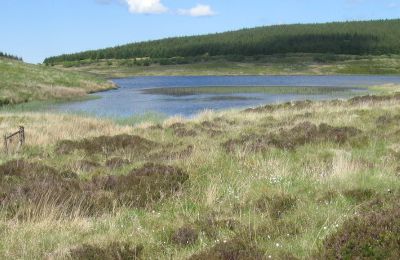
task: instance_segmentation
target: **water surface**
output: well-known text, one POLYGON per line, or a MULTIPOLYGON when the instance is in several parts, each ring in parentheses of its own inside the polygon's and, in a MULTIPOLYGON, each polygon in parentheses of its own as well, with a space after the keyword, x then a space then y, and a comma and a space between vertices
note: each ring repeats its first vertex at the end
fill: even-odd
POLYGON ((98 99, 67 103, 57 106, 55 110, 66 112, 83 112, 101 116, 126 117, 151 112, 161 113, 168 116, 179 115, 189 117, 206 109, 216 110, 234 108, 245 108, 274 103, 299 100, 322 100, 346 97, 359 91, 359 87, 392 83, 400 84, 400 76, 172 76, 168 77, 162 76, 151 76, 147 77, 135 77, 112 80, 120 87, 118 89, 94 94, 98 99), (348 88, 348 92, 337 91, 306 94, 302 93, 289 93, 285 91, 277 94, 275 90, 271 93, 266 92, 254 93, 242 90, 247 86, 252 87, 256 86, 271 87, 313 87, 319 88, 324 87, 348 88), (173 95, 159 91, 146 91, 150 89, 161 88, 165 89, 172 88, 184 88, 218 87, 234 87, 231 93, 205 93, 201 92, 184 95, 173 95))

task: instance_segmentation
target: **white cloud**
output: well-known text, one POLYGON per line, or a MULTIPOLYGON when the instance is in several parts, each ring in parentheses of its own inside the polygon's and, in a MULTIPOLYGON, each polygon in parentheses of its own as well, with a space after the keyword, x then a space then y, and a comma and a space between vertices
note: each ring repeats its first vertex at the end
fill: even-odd
POLYGON ((157 14, 164 13, 168 11, 168 8, 163 5, 160 0, 125 0, 129 7, 129 11, 132 13, 145 14, 157 14))
MULTIPOLYGON (((160 14, 168 12, 170 9, 162 3, 165 0, 93 0, 99 4, 108 4, 117 3, 128 6, 130 12, 136 14, 160 14)), ((180 9, 169 12, 171 14, 175 14, 196 17, 203 17, 216 15, 216 12, 212 9, 210 5, 198 4, 192 8, 188 9, 180 9)))
POLYGON ((190 9, 179 9, 177 14, 190 16, 197 17, 212 16, 216 14, 212 9, 211 7, 212 6, 199 4, 194 7, 190 9))

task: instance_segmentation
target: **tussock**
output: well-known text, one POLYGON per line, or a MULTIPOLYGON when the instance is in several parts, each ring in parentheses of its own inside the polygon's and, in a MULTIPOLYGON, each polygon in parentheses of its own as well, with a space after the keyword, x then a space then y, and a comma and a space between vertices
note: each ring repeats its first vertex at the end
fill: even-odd
POLYGON ((121 167, 130 163, 130 161, 126 159, 118 157, 114 157, 114 158, 109 159, 105 162, 105 166, 111 169, 116 169, 121 167))
POLYGON ((256 209, 262 212, 267 212, 271 217, 275 219, 282 218, 285 213, 290 210, 296 207, 297 202, 296 198, 286 194, 280 193, 272 196, 265 195, 260 198, 257 200, 255 205, 256 209))
POLYGON ((102 166, 98 163, 93 161, 85 160, 78 160, 74 165, 74 169, 79 170, 77 171, 82 171, 87 172, 92 171, 102 166))
POLYGON ((196 131, 192 129, 188 129, 184 127, 175 127, 174 129, 173 127, 174 134, 178 137, 194 137, 198 134, 197 133, 196 131))
POLYGON ((323 244, 319 258, 328 259, 396 259, 400 258, 400 206, 398 196, 387 201, 373 201, 366 206, 359 214, 345 221, 338 231, 327 237, 323 244))
POLYGON ((6 163, 0 166, 0 205, 7 211, 9 216, 22 215, 28 214, 24 209, 24 205, 28 204, 32 204, 44 209, 47 205, 62 205, 65 210, 72 209, 73 205, 73 198, 79 199, 74 196, 80 193, 81 187, 77 175, 69 172, 60 173, 53 168, 37 163, 31 163, 21 160, 14 160, 6 163))
POLYGON ((240 238, 236 238, 225 242, 221 242, 216 245, 210 249, 200 253, 191 257, 190 260, 201 260, 205 259, 220 260, 259 260, 264 259, 264 255, 262 251, 256 248, 256 246, 252 245, 248 242, 240 238))
POLYGON ((133 171, 127 175, 123 176, 101 176, 94 179, 91 184, 91 190, 95 191, 108 191, 112 192, 114 199, 123 205, 131 207, 148 207, 152 204, 162 199, 172 196, 182 188, 183 183, 187 181, 189 176, 180 169, 170 166, 166 166, 159 164, 147 163, 142 167, 133 171))
POLYGON ((202 131, 206 133, 211 137, 216 137, 221 135, 225 132, 221 130, 221 128, 222 124, 214 121, 202 121, 199 127, 201 130, 202 131))
POLYGON ((40 212, 49 207, 60 208, 60 212, 79 212, 84 215, 98 215, 111 210, 116 206, 141 207, 148 207, 160 200, 171 196, 181 189, 183 183, 188 180, 188 175, 181 170, 175 167, 153 164, 146 164, 141 168, 134 170, 129 174, 124 176, 106 176, 96 177, 89 181, 80 180, 77 175, 70 172, 61 173, 54 169, 40 164, 23 161, 12 161, 0 166, 0 204, 10 216, 31 214, 25 211, 27 205, 36 207, 35 212, 40 212))
POLYGON ((385 127, 390 124, 395 123, 396 123, 400 122, 400 115, 394 115, 394 116, 389 114, 386 114, 382 115, 376 119, 376 123, 377 127, 385 127))
POLYGON ((313 104, 313 102, 309 100, 304 100, 306 101, 296 101, 283 103, 281 104, 271 105, 261 106, 263 107, 252 108, 244 110, 244 112, 248 113, 253 112, 259 113, 268 112, 272 112, 283 109, 291 109, 296 110, 308 108, 313 104))
POLYGON ((320 142, 332 142, 342 144, 351 138, 361 133, 361 131, 353 127, 334 127, 327 124, 321 124, 318 126, 309 122, 303 122, 288 130, 284 129, 279 130, 277 133, 272 133, 264 135, 260 135, 254 134, 242 137, 242 138, 229 140, 223 144, 227 152, 233 152, 238 146, 254 152, 263 151, 267 150, 270 147, 274 147, 287 150, 295 149, 296 147, 311 143, 320 142))
POLYGON ((128 150, 131 152, 141 153, 145 153, 149 151, 157 145, 156 143, 138 136, 133 135, 121 134, 123 135, 109 136, 105 136, 95 137, 90 139, 86 139, 79 141, 64 140, 59 142, 56 147, 56 151, 61 154, 68 154, 76 150, 82 150, 88 154, 107 153, 105 154, 119 150, 128 150))
POLYGON ((352 105, 366 103, 382 102, 387 101, 400 101, 400 93, 395 93, 391 95, 384 95, 380 96, 376 95, 371 95, 359 96, 352 98, 347 102, 352 105))
POLYGON ((182 246, 185 246, 194 244, 198 240, 198 236, 199 236, 198 232, 195 228, 188 226, 184 226, 175 231, 172 235, 171 240, 175 243, 182 246))
POLYGON ((94 260, 98 259, 109 260, 121 259, 125 260, 132 259, 132 260, 137 259, 141 259, 142 253, 144 247, 142 245, 136 246, 131 245, 128 243, 122 243, 114 242, 104 246, 85 244, 76 247, 71 249, 69 254, 72 259, 87 260, 94 260))

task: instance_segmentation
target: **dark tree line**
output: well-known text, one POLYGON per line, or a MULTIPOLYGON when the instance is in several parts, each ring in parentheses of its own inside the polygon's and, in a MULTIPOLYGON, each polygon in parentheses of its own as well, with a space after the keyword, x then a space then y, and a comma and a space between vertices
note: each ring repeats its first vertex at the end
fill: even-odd
POLYGON ((351 22, 342 22, 319 24, 301 24, 270 26, 199 36, 179 37, 153 41, 135 43, 109 48, 47 58, 44 62, 48 64, 87 60, 148 58, 157 59, 165 59, 181 57, 216 56, 230 56, 235 55, 250 56, 295 53, 317 53, 348 54, 355 55, 400 53, 400 19, 386 20, 351 22))
POLYGON ((1 52, 0 53, 0 59, 1 57, 6 58, 16 60, 22 61, 22 58, 17 56, 1 52))

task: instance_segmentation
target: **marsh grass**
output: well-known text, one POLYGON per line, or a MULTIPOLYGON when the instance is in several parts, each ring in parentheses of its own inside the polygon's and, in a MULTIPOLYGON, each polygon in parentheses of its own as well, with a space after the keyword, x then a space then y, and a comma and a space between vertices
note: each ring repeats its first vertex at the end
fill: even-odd
POLYGON ((400 142, 398 120, 400 113, 400 100, 395 93, 384 96, 359 98, 347 101, 328 101, 279 104, 246 111, 233 110, 217 112, 205 111, 192 119, 177 117, 167 119, 160 123, 143 123, 137 127, 128 124, 117 124, 113 120, 74 115, 33 112, 0 112, 0 132, 23 123, 27 131, 26 147, 17 154, 0 154, 0 165, 10 169, 15 178, 5 177, 4 171, 0 172, 2 185, 8 185, 0 199, 0 258, 11 259, 67 259, 71 257, 105 256, 113 258, 127 254, 145 259, 221 259, 238 258, 283 259, 298 258, 349 257, 350 248, 357 248, 356 256, 365 257, 365 244, 372 245, 369 256, 396 256, 398 252, 394 244, 398 239, 396 209, 400 190, 399 175, 400 142), (41 204, 29 203, 20 188, 27 186, 34 190, 47 191, 42 179, 53 174, 54 186, 61 185, 68 176, 74 176, 80 195, 84 186, 89 184, 88 192, 96 193, 95 215, 89 215, 79 200, 73 200, 73 210, 68 210, 67 204, 43 199, 41 204), (252 149, 253 141, 259 138, 275 136, 278 142, 265 144, 264 149, 252 149), (251 140, 228 152, 223 145, 230 140, 240 140, 249 135, 251 140), (53 170, 52 174, 46 175, 44 170, 38 170, 33 181, 28 181, 34 170, 39 168, 31 165, 45 165, 53 170), (7 166, 14 160, 24 160, 28 166, 19 171, 7 166), (20 207, 11 215, 9 201, 16 196, 24 207, 20 207), (382 243, 372 243, 362 234, 377 235, 382 243), (154 144, 150 146, 129 145, 132 139, 154 144), (77 167, 77 162, 94 162, 95 167, 77 167), (300 139, 289 149, 275 144, 293 142, 300 139), (68 144, 68 153, 57 152, 61 144, 68 144), (196 135, 179 135, 194 130, 196 135), (211 130, 224 133, 211 136, 211 130), (136 203, 118 203, 118 201, 132 201, 136 203))
MULTIPOLYGON (((355 88, 337 87, 300 87, 278 86, 210 86, 205 87, 186 87, 164 88, 155 88, 142 90, 145 94, 153 94, 177 96, 195 95, 202 94, 223 94, 246 93, 254 93, 277 94, 300 94, 304 95, 341 94, 350 94, 355 88)), ((366 89, 360 88, 356 90, 362 90, 366 91, 366 89)))
MULTIPOLYGON (((22 103, 14 104, 9 104, 4 106, 0 106, 0 113, 10 113, 33 112, 45 112, 52 111, 56 112, 56 107, 63 104, 70 102, 76 102, 96 99, 99 97, 93 96, 83 95, 85 96, 67 97, 63 97, 59 99, 53 99, 44 101, 40 101, 36 100, 22 103)), ((73 114, 80 115, 91 116, 90 114, 81 112, 73 112, 75 113, 69 112, 73 114)))

